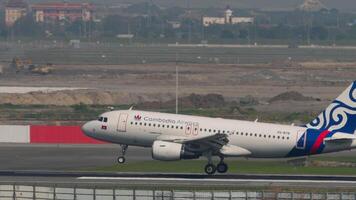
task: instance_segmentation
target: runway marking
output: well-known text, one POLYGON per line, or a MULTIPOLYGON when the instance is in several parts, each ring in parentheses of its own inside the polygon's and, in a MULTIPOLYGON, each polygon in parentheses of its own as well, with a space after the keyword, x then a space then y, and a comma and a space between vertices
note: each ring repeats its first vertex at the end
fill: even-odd
POLYGON ((199 182, 203 181, 210 182, 263 182, 284 183, 329 183, 350 184, 356 184, 356 181, 326 180, 288 180, 266 179, 217 179, 211 178, 203 179, 199 179, 177 178, 154 178, 148 177, 150 178, 142 177, 87 177, 83 176, 85 177, 79 177, 76 179, 85 180, 121 180, 148 181, 184 181, 199 182))

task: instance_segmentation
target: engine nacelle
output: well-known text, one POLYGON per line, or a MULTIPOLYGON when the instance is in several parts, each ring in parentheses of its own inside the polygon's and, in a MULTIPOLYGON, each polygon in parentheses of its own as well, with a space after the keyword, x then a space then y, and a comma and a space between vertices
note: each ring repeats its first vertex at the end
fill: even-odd
POLYGON ((172 161, 184 159, 194 159, 199 158, 200 155, 196 153, 187 151, 184 144, 162 141, 154 141, 153 145, 152 146, 152 158, 157 160, 168 161, 172 161))

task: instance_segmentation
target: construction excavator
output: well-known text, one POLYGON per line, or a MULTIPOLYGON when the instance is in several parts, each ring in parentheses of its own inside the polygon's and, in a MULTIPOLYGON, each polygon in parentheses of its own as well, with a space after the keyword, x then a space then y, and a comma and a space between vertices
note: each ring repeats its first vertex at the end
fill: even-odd
POLYGON ((11 65, 14 70, 15 68, 16 73, 25 72, 27 72, 26 71, 31 73, 36 74, 46 75, 51 73, 54 71, 53 64, 49 63, 42 65, 33 64, 31 59, 20 58, 18 57, 14 57, 12 60, 11 65))

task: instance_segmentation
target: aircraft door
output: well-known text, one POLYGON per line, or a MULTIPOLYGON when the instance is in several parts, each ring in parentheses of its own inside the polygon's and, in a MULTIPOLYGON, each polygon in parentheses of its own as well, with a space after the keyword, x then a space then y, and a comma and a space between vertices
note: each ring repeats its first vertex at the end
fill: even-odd
POLYGON ((186 135, 190 135, 192 131, 192 125, 190 124, 186 124, 185 133, 186 135))
POLYGON ((306 143, 307 132, 305 131, 298 131, 297 133, 296 144, 296 148, 299 149, 305 149, 306 143))
POLYGON ((118 126, 117 128, 118 132, 126 132, 126 128, 127 122, 128 114, 124 113, 122 113, 119 115, 118 126))
POLYGON ((199 125, 198 124, 194 124, 193 128, 192 132, 193 130, 193 134, 194 136, 198 135, 199 131, 199 125))

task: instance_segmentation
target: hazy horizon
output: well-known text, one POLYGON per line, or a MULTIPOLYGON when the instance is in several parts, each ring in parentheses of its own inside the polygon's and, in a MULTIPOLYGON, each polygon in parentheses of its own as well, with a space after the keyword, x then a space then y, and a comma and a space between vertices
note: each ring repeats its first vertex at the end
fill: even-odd
MULTIPOLYGON (((89 2, 103 4, 131 3, 143 2, 147 2, 151 1, 163 7, 168 7, 177 6, 181 7, 204 8, 213 7, 222 8, 228 5, 234 8, 253 8, 267 10, 293 10, 303 3, 304 0, 242 0, 65 0, 68 2, 89 2)), ((356 0, 319 0, 328 8, 335 8, 344 11, 352 11, 356 12, 356 0)), ((38 2, 53 2, 64 1, 62 0, 23 0, 31 3, 38 2)), ((8 0, 0 0, 1 1, 5 2, 8 0)))

